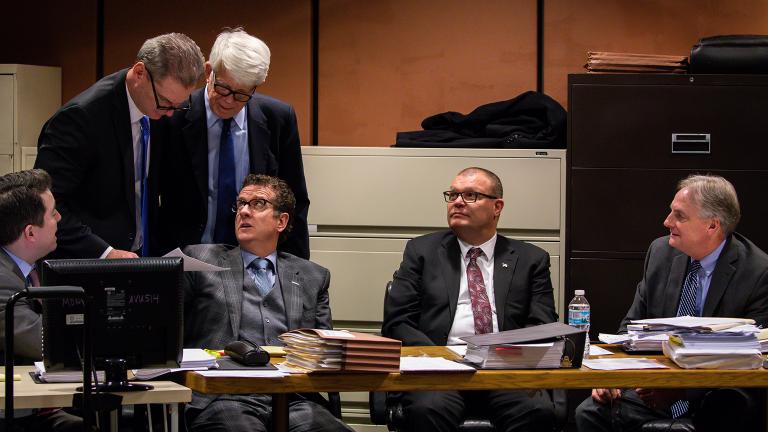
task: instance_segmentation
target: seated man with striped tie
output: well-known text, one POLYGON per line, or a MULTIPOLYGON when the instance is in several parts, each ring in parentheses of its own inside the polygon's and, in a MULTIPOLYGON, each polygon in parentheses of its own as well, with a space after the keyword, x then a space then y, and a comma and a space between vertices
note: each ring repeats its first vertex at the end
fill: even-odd
MULTIPOLYGON (((670 234, 652 241, 646 256, 643 278, 638 285, 634 300, 618 331, 624 333, 630 320, 690 315, 752 318, 759 326, 768 323, 768 256, 753 243, 734 231, 740 218, 740 209, 735 189, 732 184, 722 177, 711 175, 691 175, 680 182, 664 223, 670 234)), ((653 420, 683 417, 693 414, 701 401, 702 391, 639 388, 635 389, 593 389, 592 395, 579 406, 575 415, 579 431, 639 430, 642 425, 653 420)))
MULTIPOLYGON (((5 338, 5 304, 11 296, 29 286, 39 286, 39 280, 35 267, 35 262, 57 248, 57 226, 61 217, 56 208, 55 200, 51 192, 51 178, 44 170, 35 169, 0 175, 0 255, 0 350, 4 356, 5 338)), ((16 364, 29 364, 42 358, 41 339, 41 306, 36 300, 22 299, 16 303, 14 310, 14 351, 16 364)), ((28 431, 73 430, 82 430, 82 419, 57 409, 38 410, 15 410, 17 425, 28 431)))
MULTIPOLYGON (((232 341, 243 340, 259 345, 279 345, 278 336, 284 332, 300 328, 332 328, 328 290, 331 277, 328 270, 307 260, 277 250, 278 239, 290 232, 296 201, 286 181, 271 176, 248 174, 231 210, 236 215, 234 228, 239 247, 217 244, 195 245, 184 248, 185 253, 200 260, 229 269, 221 272, 189 272, 185 274, 184 346, 192 348, 223 348, 232 341)), ((193 393, 193 397, 186 410, 187 427, 191 432, 208 431, 267 431, 271 424, 271 397, 263 394, 239 395, 208 395, 193 393)), ((349 427, 333 416, 324 406, 318 394, 296 395, 289 397, 289 431, 352 431, 349 427)))
MULTIPOLYGON (((464 343, 460 337, 532 326, 556 321, 549 255, 538 247, 497 234, 496 227, 504 205, 502 182, 494 173, 482 168, 470 167, 457 174, 448 191, 443 193, 447 206, 447 219, 450 229, 422 236, 409 241, 385 302, 382 335, 403 341, 403 345, 451 345, 464 343)), ((402 400, 406 431, 453 431, 462 423, 468 412, 479 411, 490 419, 498 431, 552 431, 554 423, 553 403, 546 391, 429 391, 404 393, 402 400)))

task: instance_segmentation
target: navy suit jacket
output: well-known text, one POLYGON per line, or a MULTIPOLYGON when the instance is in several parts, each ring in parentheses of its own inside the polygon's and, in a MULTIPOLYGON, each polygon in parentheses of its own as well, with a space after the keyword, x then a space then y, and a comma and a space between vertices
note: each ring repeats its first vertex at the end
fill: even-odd
MULTIPOLYGON (((411 239, 406 246, 402 263, 394 276, 391 289, 385 300, 382 334, 402 341, 406 345, 445 345, 456 312, 462 267, 459 244, 456 235, 451 231, 443 231, 411 239)), ((557 320, 549 268, 549 256, 547 252, 533 245, 498 235, 494 253, 494 295, 499 331, 508 330, 553 322, 557 320)))
MULTIPOLYGON (((161 236, 159 247, 161 252, 188 245, 199 244, 207 222, 208 202, 208 135, 204 95, 205 87, 192 93, 192 108, 186 112, 178 112, 166 123, 159 123, 163 126, 162 139, 163 162, 160 183, 160 208, 159 215, 161 236)), ((293 229, 277 249, 307 259, 309 255, 309 240, 307 224, 309 201, 304 174, 296 116, 292 106, 273 98, 255 93, 247 105, 248 143, 250 165, 249 172, 280 177, 290 186, 296 198, 296 209, 293 222, 293 229)))
MULTIPOLYGON (((103 78, 60 108, 44 125, 38 141, 38 153, 34 168, 43 168, 51 175, 53 182, 52 191, 62 218, 58 225, 58 246, 52 257, 97 258, 110 246, 118 249, 131 250, 136 235, 133 143, 125 82, 127 68, 103 78)), ((155 173, 158 166, 152 153, 150 160, 149 184, 150 192, 150 240, 152 237, 157 199, 155 173)), ((155 150, 154 134, 151 143, 153 154, 155 150)))

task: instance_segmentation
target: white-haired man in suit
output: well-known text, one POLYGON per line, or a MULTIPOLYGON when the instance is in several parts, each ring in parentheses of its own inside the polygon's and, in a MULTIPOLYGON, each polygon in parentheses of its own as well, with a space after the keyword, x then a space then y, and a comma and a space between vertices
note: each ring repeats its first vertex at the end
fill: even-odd
MULTIPOLYGON (((303 327, 328 329, 332 327, 328 293, 330 275, 328 270, 307 260, 276 250, 279 238, 290 230, 296 200, 286 181, 270 176, 250 174, 246 177, 232 210, 236 213, 235 231, 239 247, 220 245, 194 245, 184 249, 188 255, 228 269, 227 271, 187 273, 185 280, 185 347, 221 348, 233 341, 244 340, 261 345, 279 344, 277 337, 283 332, 303 327)), ((271 397, 263 394, 239 395, 204 395, 195 393, 186 411, 187 424, 190 431, 237 431, 244 430, 267 431, 271 425, 271 397)), ((289 425, 291 431, 325 430, 334 431, 351 431, 349 427, 335 417, 324 407, 319 395, 297 395, 291 395, 289 406, 289 425)))

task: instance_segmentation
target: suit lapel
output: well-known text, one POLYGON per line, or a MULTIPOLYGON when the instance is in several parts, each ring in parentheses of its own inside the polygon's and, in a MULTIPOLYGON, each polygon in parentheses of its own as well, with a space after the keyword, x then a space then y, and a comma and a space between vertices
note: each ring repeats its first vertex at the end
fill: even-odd
POLYGON ((716 308, 725 292, 736 269, 736 263, 738 260, 738 255, 737 246, 732 239, 729 239, 718 260, 712 275, 709 288, 702 313, 702 316, 712 316, 716 308))
POLYGON ((239 247, 232 249, 223 255, 221 259, 220 266, 231 269, 228 271, 219 272, 226 299, 227 308, 230 318, 233 334, 236 338, 239 332, 243 299, 243 281, 244 265, 239 247))
MULTIPOLYGON (((115 133, 115 139, 118 145, 122 161, 123 175, 124 180, 123 185, 128 207, 131 215, 136 215, 135 198, 135 188, 134 190, 135 178, 133 143, 133 138, 130 120, 130 115, 127 98, 128 98, 125 81, 127 70, 124 70, 118 77, 114 87, 114 99, 112 120, 115 133)), ((138 228, 134 226, 134 231, 138 228)))
MULTIPOLYGON (((189 155, 194 176, 198 190, 202 193, 200 195, 201 201, 197 204, 203 209, 207 209, 208 185, 208 141, 207 118, 204 96, 205 87, 194 93, 191 107, 185 117, 186 123, 182 130, 187 151, 189 155)), ((207 216, 207 211, 203 213, 207 216)))
POLYGON ((0 265, 5 267, 11 271, 26 285, 26 279, 23 275, 20 269, 13 260, 6 252, 4 249, 0 248, 0 265))
POLYGON ((670 273, 665 291, 667 295, 664 302, 663 316, 667 316, 672 317, 676 316, 684 277, 685 277, 689 258, 684 254, 679 254, 673 258, 672 264, 670 269, 670 273))
POLYGON ((504 314, 507 295, 511 286, 512 279, 518 260, 518 256, 514 253, 514 249, 510 242, 503 236, 497 234, 497 240, 494 252, 494 269, 493 284, 498 325, 499 331, 504 328, 504 314))
POLYGON ((461 261, 461 254, 458 241, 455 235, 449 235, 442 243, 440 250, 438 251, 440 264, 438 268, 447 269, 443 272, 444 284, 448 298, 449 312, 449 317, 448 328, 450 328, 455 316, 458 300, 460 286, 461 270, 462 266, 461 261))
POLYGON ((291 265, 291 261, 282 254, 278 252, 278 275, 285 308, 287 321, 289 330, 301 327, 301 321, 303 310, 303 291, 302 289, 303 279, 298 269, 291 265))
POLYGON ((271 141, 271 132, 268 127, 266 118, 260 108, 257 101, 257 97, 253 97, 246 106, 248 122, 248 131, 249 163, 251 173, 263 173, 277 176, 277 162, 269 148, 271 141))

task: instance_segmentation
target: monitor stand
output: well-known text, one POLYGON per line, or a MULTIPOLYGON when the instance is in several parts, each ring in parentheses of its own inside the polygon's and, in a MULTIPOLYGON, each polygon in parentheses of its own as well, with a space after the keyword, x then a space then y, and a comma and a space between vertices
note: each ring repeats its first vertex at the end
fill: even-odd
MULTIPOLYGON (((153 385, 132 383, 127 380, 126 360, 122 359, 105 359, 105 382, 92 387, 92 392, 129 392, 153 390, 153 385)), ((75 391, 82 391, 83 387, 78 387, 75 391)))

